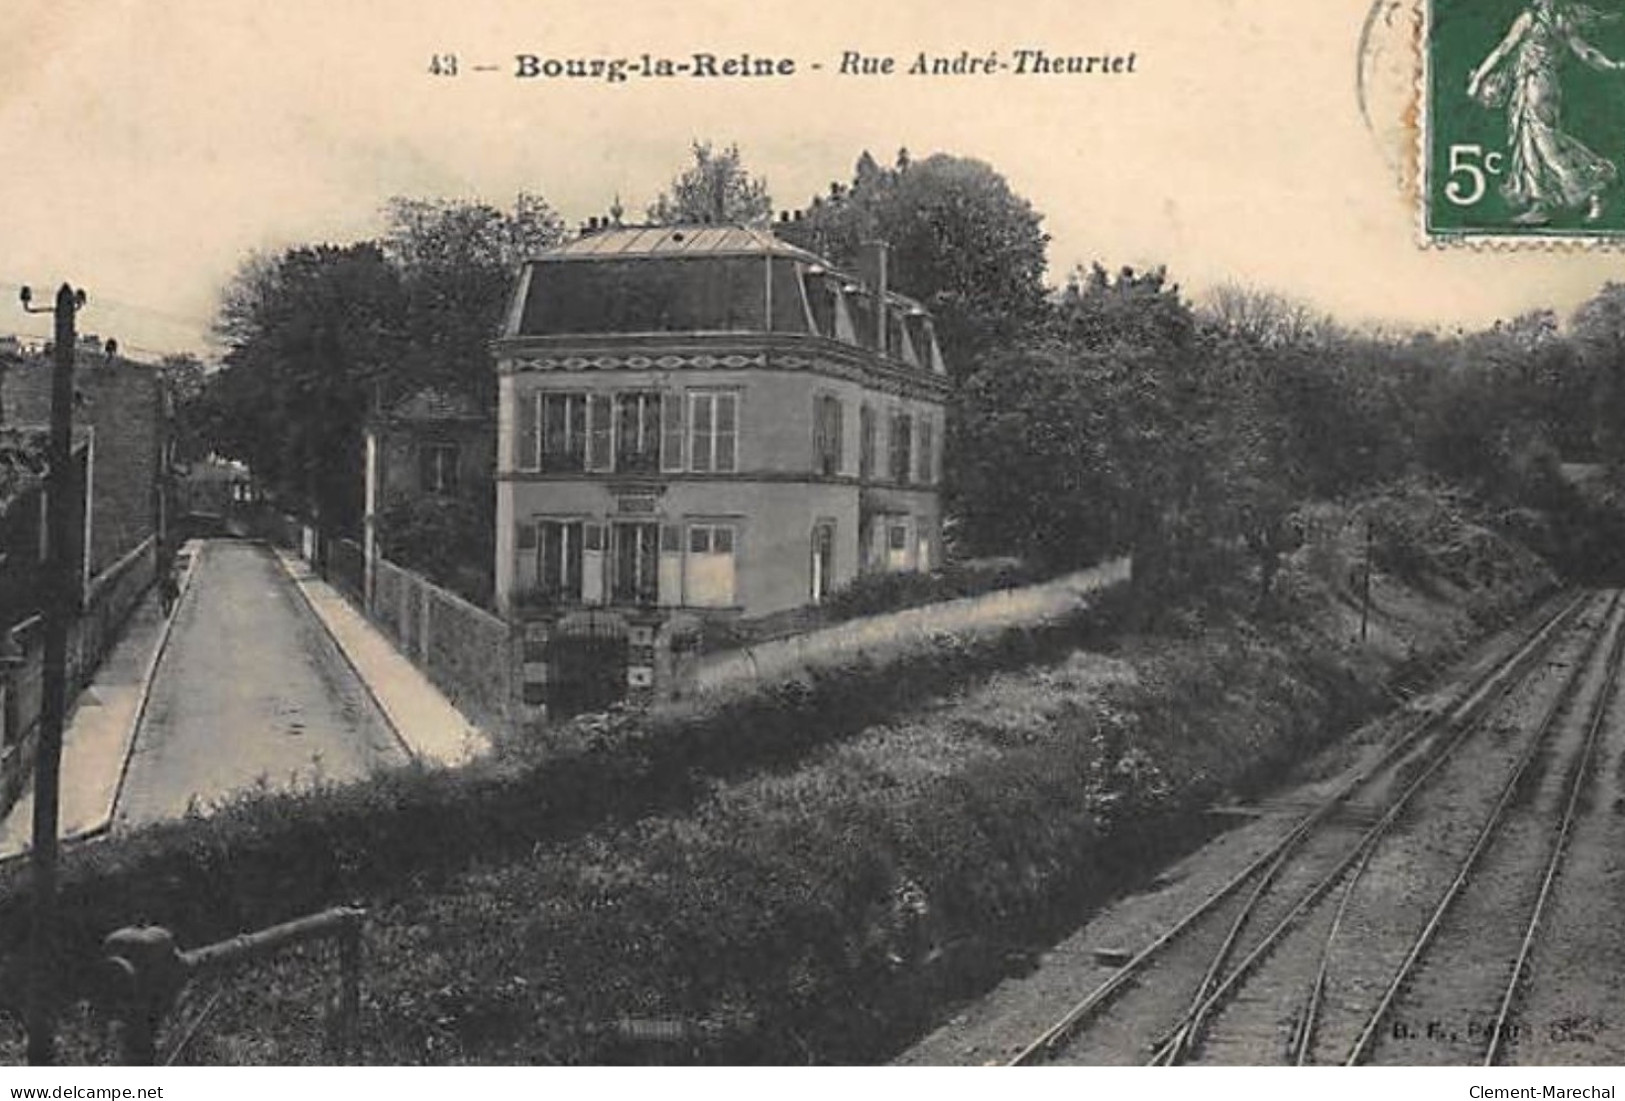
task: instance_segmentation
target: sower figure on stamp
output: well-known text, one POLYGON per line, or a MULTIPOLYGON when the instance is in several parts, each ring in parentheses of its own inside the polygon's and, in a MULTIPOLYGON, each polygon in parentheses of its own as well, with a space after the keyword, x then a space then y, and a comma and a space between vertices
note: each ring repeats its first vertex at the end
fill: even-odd
POLYGON ((1514 21, 1504 38, 1469 77, 1467 94, 1488 108, 1506 107, 1510 166, 1502 191, 1509 202, 1528 208, 1512 220, 1521 225, 1539 225, 1549 221, 1554 211, 1585 208, 1588 222, 1601 218, 1603 193, 1618 177, 1618 167, 1561 129, 1561 86, 1558 73, 1566 50, 1597 71, 1618 72, 1623 67, 1580 37, 1581 29, 1613 17, 1569 0, 1534 0, 1514 21))

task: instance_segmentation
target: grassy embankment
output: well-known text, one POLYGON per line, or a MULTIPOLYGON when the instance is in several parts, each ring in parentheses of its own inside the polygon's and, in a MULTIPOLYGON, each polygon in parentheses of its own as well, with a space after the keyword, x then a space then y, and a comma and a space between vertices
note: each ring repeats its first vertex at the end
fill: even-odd
MULTIPOLYGON (((340 901, 371 908, 363 1034, 369 1062, 577 1062, 651 1058, 789 1062, 883 1059, 946 997, 989 981, 1045 937, 1211 828, 1203 810, 1215 800, 1265 787, 1291 764, 1380 708, 1396 682, 1453 653, 1552 583, 1541 562, 1429 493, 1407 493, 1382 503, 1369 639, 1358 645, 1357 578, 1364 530, 1339 509, 1317 510, 1268 615, 1244 615, 1245 595, 1191 605, 1154 633, 1114 632, 1112 603, 1064 623, 975 643, 943 638, 883 670, 868 662, 649 726, 628 719, 579 723, 545 755, 522 754, 457 775, 408 772, 346 789, 245 801, 206 821, 183 823, 73 854, 67 869, 70 944, 83 956, 109 927, 134 920, 163 921, 190 944, 340 901)), ((230 987, 189 1053, 201 1061, 324 1062, 322 1007, 335 981, 324 958, 298 955, 230 987)), ((17 945, 25 895, 15 875, 0 910, 0 935, 17 945)), ((69 1056, 91 1059, 89 1016, 77 1016, 69 1056)))

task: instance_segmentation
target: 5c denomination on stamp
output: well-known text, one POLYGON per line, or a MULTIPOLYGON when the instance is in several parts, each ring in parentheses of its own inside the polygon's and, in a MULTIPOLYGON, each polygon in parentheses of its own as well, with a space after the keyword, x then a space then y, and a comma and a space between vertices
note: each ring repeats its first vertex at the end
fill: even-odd
POLYGON ((1625 240, 1625 19, 1620 11, 1571 0, 1425 0, 1422 177, 1425 232, 1435 240, 1625 240))

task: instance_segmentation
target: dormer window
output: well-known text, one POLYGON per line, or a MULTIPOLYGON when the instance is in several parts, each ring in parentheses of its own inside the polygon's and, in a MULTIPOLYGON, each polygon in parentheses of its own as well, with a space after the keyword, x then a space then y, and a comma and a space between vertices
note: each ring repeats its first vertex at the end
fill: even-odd
POLYGON ((908 333, 904 314, 900 308, 892 304, 887 305, 888 330, 889 334, 887 352, 893 358, 912 366, 919 366, 919 361, 908 333))
POLYGON ((915 366, 928 369, 932 367, 932 352, 934 341, 929 317, 923 309, 916 306, 906 311, 904 318, 904 327, 909 339, 911 359, 909 361, 915 366))
POLYGON ((839 308, 839 291, 837 282, 820 268, 808 269, 805 285, 808 303, 816 334, 833 339, 838 339, 837 316, 839 308))

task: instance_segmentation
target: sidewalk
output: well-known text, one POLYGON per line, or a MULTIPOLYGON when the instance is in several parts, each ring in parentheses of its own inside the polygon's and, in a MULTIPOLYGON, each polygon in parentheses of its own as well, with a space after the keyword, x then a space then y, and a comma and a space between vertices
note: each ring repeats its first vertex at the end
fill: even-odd
MULTIPOLYGON (((156 585, 146 593, 132 611, 117 640, 86 687, 72 703, 64 725, 59 802, 59 837, 64 840, 79 839, 102 832, 110 823, 150 682, 167 637, 171 620, 162 615, 156 585)), ((26 852, 32 844, 33 789, 31 783, 0 824, 0 860, 26 852)), ((199 549, 190 543, 183 551, 195 565, 199 549)), ((190 565, 183 580, 183 592, 192 572, 190 565)))
POLYGON ((319 577, 304 560, 287 550, 271 548, 376 703, 408 752, 421 761, 447 765, 464 764, 490 747, 487 737, 467 720, 423 674, 334 587, 319 577))

